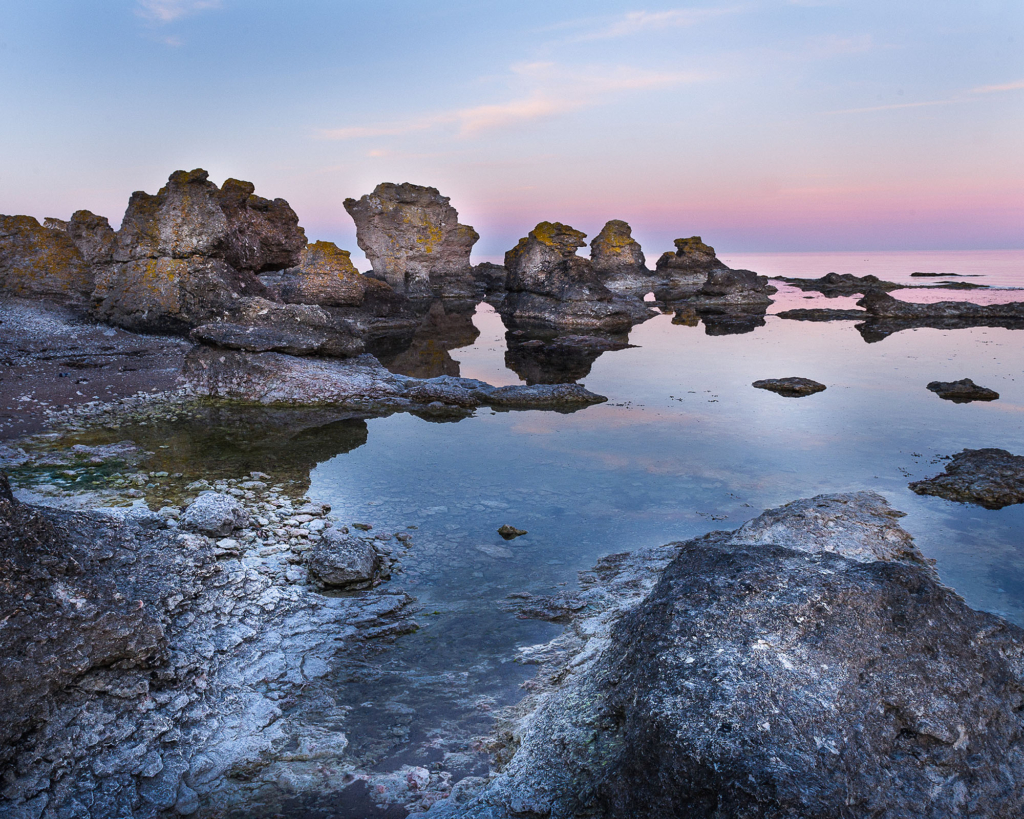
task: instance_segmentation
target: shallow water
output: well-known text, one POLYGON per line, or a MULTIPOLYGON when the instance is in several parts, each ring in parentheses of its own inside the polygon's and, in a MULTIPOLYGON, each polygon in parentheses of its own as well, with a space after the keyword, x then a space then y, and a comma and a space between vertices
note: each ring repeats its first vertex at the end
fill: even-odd
MULTIPOLYGON (((906 484, 941 472, 945 457, 965 448, 996 447, 1024 453, 1024 332, 999 329, 909 330, 867 345, 851 322, 807 323, 768 317, 765 326, 740 335, 714 336, 661 315, 633 329, 628 340, 636 347, 600 355, 583 383, 610 401, 574 414, 482 412, 458 423, 433 423, 405 414, 369 421, 366 445, 324 461, 311 472, 310 496, 330 503, 354 520, 363 517, 393 528, 415 525, 415 545, 399 581, 430 612, 418 633, 404 637, 382 660, 383 671, 372 683, 338 681, 337 698, 360 713, 363 742, 376 742, 376 763, 431 761, 424 747, 441 714, 466 728, 479 727, 478 712, 516 698, 515 685, 528 672, 508 668, 516 647, 549 638, 557 627, 517 620, 501 604, 512 591, 544 592, 567 585, 604 554, 693 537, 713 529, 734 528, 769 507, 814 494, 869 489, 879 491, 908 516, 902 521, 945 580, 973 604, 1024 625, 1024 505, 996 511, 915 495, 906 484), (927 381, 967 378, 1000 392, 998 402, 966 404, 945 402, 924 388, 927 381), (793 376, 811 377, 829 386, 825 393, 794 400, 750 387, 757 378, 793 376), (368 718, 383 703, 410 707, 389 750, 378 735, 393 730, 395 720, 368 718), (495 532, 506 522, 530 533, 506 544, 495 532)), ((504 328, 491 307, 480 305, 473 319, 481 335, 470 345, 450 352, 462 375, 500 384, 521 381, 504 363, 504 328)), ((868 271, 827 256, 787 271, 795 275, 868 271)), ((773 311, 793 306, 835 306, 835 301, 783 287, 773 311)), ((1001 287, 1016 281, 1007 270, 1024 270, 1024 254, 1019 253, 996 272, 1001 287)), ((966 265, 961 258, 956 269, 978 272, 985 264, 966 265)), ((945 292, 944 298, 961 300, 977 294, 945 292)), ((755 267, 756 260, 736 257, 731 262, 755 267)), ((901 291, 899 298, 916 298, 917 291, 901 291)))
MULTIPOLYGON (((385 532, 410 528, 415 544, 392 583, 418 598, 420 630, 331 679, 332 714, 345 707, 349 751, 364 767, 382 770, 441 762, 460 775, 483 771, 487 761, 471 740, 487 731, 493 710, 516 700, 531 669, 512 662, 517 647, 553 638, 559 626, 516 618, 504 604, 513 592, 543 593, 570 586, 603 555, 737 527, 767 508, 814 494, 870 489, 886 495, 942 578, 976 607, 997 612, 1024 626, 1024 504, 995 511, 912 494, 906 484, 942 472, 946 457, 965 448, 1000 447, 1024 455, 1024 332, 993 328, 901 331, 869 345, 851 322, 809 323, 767 316, 765 324, 742 334, 709 336, 704 325, 673 324, 669 314, 654 317, 628 334, 631 348, 598 355, 581 383, 610 400, 573 414, 481 411, 459 422, 440 423, 405 414, 366 420, 323 413, 253 411, 249 428, 228 417, 205 416, 162 427, 106 433, 113 441, 130 436, 154 453, 145 468, 226 476, 254 468, 283 474, 346 521, 369 521, 385 532), (928 381, 968 378, 1001 394, 991 403, 953 404, 926 390, 928 381), (750 387, 754 379, 805 376, 828 385, 824 393, 794 400, 750 387), (505 523, 529 532, 507 543, 496 532, 505 523)), ((972 254, 725 254, 726 263, 775 275, 815 277, 834 270, 918 284, 935 280, 909 278, 913 270, 970 273, 968 281, 1006 288, 1024 286, 1024 251, 972 254)), ((506 331, 494 309, 483 303, 472 312, 437 312, 432 321, 442 341, 426 336, 390 363, 395 369, 429 376, 439 370, 501 385, 523 382, 506 364, 506 331)), ((1019 300, 1020 291, 901 291, 893 294, 904 300, 1019 300)), ((857 298, 830 299, 782 286, 770 313, 794 307, 852 307, 857 298)))

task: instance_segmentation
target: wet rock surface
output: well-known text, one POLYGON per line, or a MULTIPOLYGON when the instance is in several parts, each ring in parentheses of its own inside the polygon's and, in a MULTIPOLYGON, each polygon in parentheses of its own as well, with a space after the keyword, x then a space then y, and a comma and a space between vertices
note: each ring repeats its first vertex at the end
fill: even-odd
POLYGON ((845 321, 849 320, 862 321, 868 317, 867 311, 850 309, 849 310, 820 308, 798 308, 777 312, 778 317, 789 320, 808 321, 818 322, 823 321, 845 321))
POLYGON ((552 643, 523 650, 523 658, 541 664, 533 696, 521 705, 495 743, 504 770, 489 781, 467 782, 429 812, 429 817, 732 816, 948 816, 969 811, 997 817, 1015 816, 1024 806, 1024 783, 1020 782, 1024 729, 1019 709, 1024 700, 1024 631, 992 615, 974 611, 916 562, 868 560, 869 556, 907 554, 910 538, 893 524, 893 514, 878 496, 825 496, 791 505, 792 525, 784 506, 747 525, 757 545, 734 542, 740 533, 713 533, 686 543, 604 559, 592 575, 581 577, 582 592, 562 598, 571 626, 552 643), (828 519, 840 524, 834 541, 827 520, 814 520, 814 504, 825 504, 828 519))
POLYGON ((381 183, 373 192, 358 199, 345 199, 344 207, 356 224, 358 244, 371 262, 374 276, 386 282, 397 292, 413 298, 472 296, 478 290, 470 262, 471 248, 480 237, 471 226, 459 224, 457 211, 450 204, 450 200, 434 188, 410 184, 381 183))
POLYGON ((244 528, 249 522, 248 515, 237 499, 229 495, 209 491, 203 493, 186 508, 180 519, 180 525, 184 529, 213 537, 227 537, 237 530, 244 528))
POLYGON ((927 384, 927 389, 938 394, 941 398, 958 403, 968 403, 974 401, 990 401, 999 399, 999 394, 993 390, 975 384, 971 379, 966 378, 958 381, 946 382, 934 381, 927 384))
POLYGON ((710 310, 716 308, 723 310, 741 310, 746 307, 759 308, 772 304, 770 295, 776 293, 776 288, 768 284, 768 279, 751 271, 720 268, 710 272, 701 286, 691 295, 680 301, 699 310, 710 310))
POLYGON ((382 562, 380 556, 369 541, 344 534, 332 529, 327 531, 317 544, 308 552, 307 565, 311 574, 324 586, 336 588, 355 589, 371 587, 382 575, 382 562))
POLYGON ((482 406, 516 409, 550 409, 570 411, 607 400, 575 384, 494 387, 481 381, 444 376, 431 379, 417 379, 394 374, 383 368, 373 356, 361 356, 343 361, 298 358, 274 353, 257 354, 197 348, 187 357, 183 378, 191 395, 266 405, 331 405, 370 412, 403 409, 467 410, 482 406))
MULTIPOLYGON (((296 696, 328 675, 340 649, 349 652, 350 662, 375 640, 387 640, 416 627, 407 618, 411 597, 385 588, 342 599, 322 596, 309 583, 303 556, 335 525, 322 505, 297 501, 265 473, 215 484, 213 488, 243 500, 253 526, 221 539, 181 533, 175 522, 183 510, 161 510, 162 524, 143 529, 139 515, 116 512, 69 512, 26 505, 0 492, 0 553, 11 571, 0 591, 0 616, 20 629, 0 633, 6 656, 19 660, 2 667, 6 692, 16 692, 26 711, 5 707, 0 812, 9 816, 155 817, 232 810, 272 813, 285 792, 293 796, 334 781, 337 794, 353 782, 371 779, 345 751, 349 740, 339 726, 343 713, 325 722, 317 700, 296 708, 296 696), (21 625, 37 636, 26 640, 21 625)), ((393 568, 408 544, 377 533, 378 548, 393 568)))
POLYGON ((977 304, 970 302, 946 302, 924 303, 908 302, 896 299, 884 293, 870 293, 857 302, 858 306, 865 308, 872 318, 889 319, 955 319, 981 320, 990 319, 1024 319, 1024 302, 1013 302, 998 304, 977 304))
POLYGON ((786 397, 801 397, 817 393, 825 390, 826 386, 810 379, 799 377, 787 377, 789 378, 757 380, 751 384, 756 388, 771 391, 786 397))
POLYGON ((713 247, 704 243, 699 236, 674 239, 676 251, 663 253, 656 263, 656 273, 659 279, 658 286, 654 291, 656 298, 660 301, 673 302, 693 294, 702 286, 712 271, 727 268, 725 264, 718 260, 713 247))
POLYGON ((591 261, 577 255, 577 251, 585 245, 585 234, 561 223, 541 222, 505 256, 508 292, 498 309, 503 316, 518 326, 557 328, 563 330, 586 329, 616 332, 628 330, 632 325, 649 317, 652 313, 639 298, 613 294, 602 282, 591 261))
POLYGON ((805 291, 814 291, 819 292, 828 297, 847 296, 857 294, 864 294, 877 291, 887 291, 901 289, 906 286, 882 280, 873 275, 857 276, 853 274, 837 274, 832 272, 816 279, 785 277, 774 277, 778 280, 805 291))
POLYGON ((976 449, 965 449, 953 456, 942 474, 929 479, 910 483, 909 488, 920 495, 933 495, 957 502, 977 504, 989 509, 999 509, 1010 505, 1024 502, 1024 457, 1011 454, 1005 450, 993 448, 976 449))

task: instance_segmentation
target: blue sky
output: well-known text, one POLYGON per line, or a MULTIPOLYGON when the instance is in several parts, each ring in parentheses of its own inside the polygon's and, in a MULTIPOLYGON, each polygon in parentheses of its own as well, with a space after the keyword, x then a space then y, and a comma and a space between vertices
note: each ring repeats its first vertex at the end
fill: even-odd
POLYGON ((723 251, 1024 247, 1024 2, 764 0, 693 3, 667 2, 324 2, 320 0, 123 0, 119 2, 6 1, 0 13, 0 212, 64 217, 83 206, 119 222, 131 190, 155 191, 176 168, 205 167, 218 184, 228 175, 253 181, 262 195, 289 199, 312 239, 327 238, 355 250, 353 227, 341 204, 385 181, 436 185, 482 235, 478 256, 498 256, 542 218, 567 222, 593 235, 610 217, 627 219, 652 259, 678 236, 698 234, 723 251))

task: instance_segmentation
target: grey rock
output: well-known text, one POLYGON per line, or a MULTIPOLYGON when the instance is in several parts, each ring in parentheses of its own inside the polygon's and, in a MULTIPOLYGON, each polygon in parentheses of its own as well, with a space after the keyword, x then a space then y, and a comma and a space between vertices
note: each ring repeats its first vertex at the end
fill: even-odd
POLYGON ((225 537, 249 524, 249 516, 237 499, 229 495, 209 491, 203 493, 186 508, 180 519, 180 526, 184 529, 201 533, 213 537, 225 537))
POLYGON ((409 184, 381 183, 371 193, 358 199, 345 199, 344 207, 356 224, 358 244, 371 262, 374 276, 386 282, 397 292, 413 298, 425 298, 433 295, 454 296, 471 295, 477 291, 470 263, 470 252, 479 237, 472 227, 458 223, 458 213, 435 188, 409 184))
POLYGON ((590 257, 593 268, 604 285, 610 290, 616 293, 642 296, 654 289, 655 285, 654 273, 648 269, 640 244, 633 239, 629 224, 621 220, 608 221, 591 243, 590 257))
POLYGON ((918 494, 939 496, 953 501, 976 504, 991 509, 999 509, 1010 505, 1024 502, 1024 457, 1011 454, 1005 450, 993 448, 975 450, 965 449, 953 456, 943 473, 932 478, 909 484, 909 488, 918 494))
POLYGON ((381 559, 370 542, 361 538, 343 534, 335 529, 329 529, 307 554, 307 567, 310 573, 324 585, 333 588, 369 588, 380 574, 382 566, 381 559))
POLYGON ((576 251, 585 245, 585 234, 561 223, 541 222, 511 250, 505 254, 508 293, 499 307, 502 317, 518 326, 536 326, 575 330, 582 329, 621 332, 650 317, 653 313, 639 298, 614 295, 601 281, 590 260, 576 255, 576 251))
POLYGON ((361 307, 373 314, 386 315, 404 303, 405 299, 397 293, 385 282, 360 274, 351 261, 349 252, 338 248, 333 242, 318 241, 303 248, 299 265, 284 271, 279 280, 281 300, 287 303, 318 305, 329 307, 361 307))
POLYGON ((788 377, 779 379, 764 379, 753 382, 752 386, 756 388, 771 391, 786 397, 803 397, 826 390, 826 386, 810 379, 799 377, 788 377))
POLYGON ((727 311, 733 310, 742 311, 748 308, 759 309, 771 304, 773 300, 768 297, 778 291, 769 285, 766 277, 747 270, 735 270, 723 267, 709 272, 706 279, 696 292, 678 301, 692 306, 699 311, 717 309, 727 311))
POLYGON ((831 272, 817 279, 813 279, 786 277, 774 277, 778 280, 805 291, 813 291, 820 292, 828 297, 845 296, 875 292, 884 292, 902 288, 906 286, 882 280, 871 274, 860 277, 852 274, 839 274, 831 272))
POLYGON ((594 572, 604 595, 582 583, 585 608, 570 607, 568 635, 524 652, 523 660, 543 663, 538 693, 520 707, 518 720, 505 728, 503 768, 498 776, 460 795, 458 804, 438 803, 426 816, 474 819, 523 816, 572 817, 674 816, 717 817, 946 816, 975 814, 1009 819, 1024 810, 1024 718, 1024 631, 993 615, 972 610, 925 567, 904 561, 868 560, 869 553, 889 554, 887 534, 909 544, 894 528, 892 511, 876 496, 865 494, 827 499, 827 519, 817 519, 813 499, 778 511, 747 529, 758 545, 734 543, 740 533, 714 533, 664 550, 671 560, 645 598, 642 568, 650 553, 617 557, 594 572), (866 522, 875 535, 854 534, 866 522))
POLYGON ((493 295, 503 293, 506 288, 507 271, 504 266, 488 262, 484 262, 472 267, 472 275, 479 288, 487 295, 493 295))
POLYGON ((857 305, 866 309, 872 318, 904 320, 925 319, 972 319, 977 320, 994 319, 1024 319, 1024 302, 1016 302, 982 305, 969 302, 950 302, 918 303, 899 300, 885 293, 871 292, 858 301, 857 305))
POLYGON ((228 179, 220 189, 209 181, 206 171, 199 169, 190 172, 178 171, 171 175, 166 186, 155 195, 134 192, 113 245, 112 263, 96 266, 96 286, 93 295, 94 310, 101 319, 131 329, 181 333, 222 313, 243 296, 265 296, 266 290, 255 274, 297 265, 306 241, 295 214, 283 199, 267 200, 254 195, 251 183, 228 179))
POLYGON ((67 232, 85 260, 90 265, 104 264, 112 261, 115 239, 115 233, 106 217, 98 216, 87 210, 79 210, 74 213, 66 226, 67 232))
POLYGON ((727 267, 717 257, 713 247, 704 243, 699 236, 688 237, 674 240, 676 251, 663 253, 656 264, 656 273, 659 280, 654 294, 659 301, 673 302, 693 294, 702 286, 711 271, 727 267))
POLYGON ((974 401, 990 401, 999 399, 999 394, 993 390, 975 384, 971 379, 966 378, 958 381, 948 382, 933 381, 927 385, 927 389, 938 394, 940 398, 958 403, 968 403, 974 401))
POLYGON ((818 308, 802 309, 798 308, 779 312, 775 315, 782 319, 804 321, 827 321, 864 320, 869 316, 866 310, 853 310, 818 308))
POLYGON ((780 507, 768 510, 758 517, 746 523, 729 538, 728 544, 752 546, 785 544, 787 548, 810 553, 830 552, 860 562, 882 561, 887 562, 900 561, 925 564, 924 558, 911 536, 896 522, 906 514, 891 508, 885 498, 875 492, 862 491, 854 493, 822 495, 795 501, 780 507))

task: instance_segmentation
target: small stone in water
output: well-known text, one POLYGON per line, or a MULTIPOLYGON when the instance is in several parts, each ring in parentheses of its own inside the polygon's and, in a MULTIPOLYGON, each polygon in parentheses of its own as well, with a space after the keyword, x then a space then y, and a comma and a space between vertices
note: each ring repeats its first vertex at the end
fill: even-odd
POLYGON ((498 533, 504 540, 511 540, 517 537, 528 534, 527 530, 521 530, 507 524, 502 526, 498 529, 498 533))
POLYGON ((351 527, 364 531, 369 531, 373 529, 372 525, 365 523, 353 523, 351 527))

